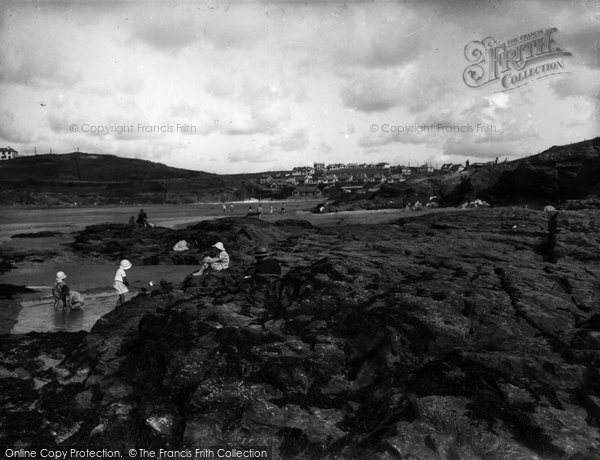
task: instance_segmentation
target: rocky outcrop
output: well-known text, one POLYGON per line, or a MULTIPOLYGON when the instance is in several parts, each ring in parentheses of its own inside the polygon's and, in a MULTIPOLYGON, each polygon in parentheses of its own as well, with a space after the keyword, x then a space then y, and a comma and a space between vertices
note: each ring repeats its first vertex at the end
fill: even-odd
MULTIPOLYGON (((543 206, 550 203, 554 204, 568 200, 578 200, 592 196, 597 196, 600 189, 600 137, 586 141, 562 146, 554 146, 539 154, 505 163, 491 164, 475 169, 471 168, 457 174, 430 175, 411 178, 404 183, 384 186, 379 190, 367 196, 341 196, 335 207, 339 209, 370 209, 403 207, 418 200, 425 203, 435 194, 442 206, 457 206, 466 201, 471 201, 478 198, 497 205, 532 203, 543 206)), ((571 203, 568 209, 580 209, 584 206, 571 203)), ((597 204, 589 203, 591 207, 597 208, 597 204)))
POLYGON ((89 226, 80 232, 76 233, 71 247, 77 254, 115 261, 126 258, 137 264, 149 265, 164 264, 197 264, 217 241, 223 242, 229 254, 238 260, 253 260, 252 253, 256 246, 263 246, 288 237, 294 233, 294 228, 299 226, 316 231, 318 230, 306 221, 282 220, 273 225, 254 218, 224 218, 199 223, 179 230, 161 227, 148 228, 136 225, 120 224, 104 224, 89 226), (189 251, 181 252, 173 251, 173 247, 179 240, 186 240, 191 247, 189 251))
POLYGON ((80 413, 78 428, 68 438, 42 433, 62 446, 85 441, 86 445, 194 447, 200 445, 268 445, 279 458, 597 458, 600 450, 600 285, 597 246, 597 217, 584 211, 556 216, 552 260, 548 260, 549 223, 542 213, 524 209, 475 209, 404 218, 388 224, 339 226, 317 230, 298 227, 287 235, 284 228, 262 223, 252 231, 279 237, 271 242, 285 268, 283 277, 245 278, 249 265, 244 259, 227 271, 184 280, 181 286, 163 285, 149 295, 140 296, 102 318, 80 345, 55 370, 57 382, 80 385, 70 397, 88 411, 80 413))

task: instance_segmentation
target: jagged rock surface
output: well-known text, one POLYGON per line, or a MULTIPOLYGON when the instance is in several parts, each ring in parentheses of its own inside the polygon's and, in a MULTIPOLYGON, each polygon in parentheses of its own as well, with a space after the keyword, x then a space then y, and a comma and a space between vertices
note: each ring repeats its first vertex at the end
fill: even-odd
MULTIPOLYGON (((102 318, 78 348, 56 370, 61 382, 81 381, 75 400, 89 407, 78 429, 64 443, 187 447, 223 444, 269 445, 280 458, 600 458, 600 272, 598 268, 598 218, 591 210, 557 215, 553 225, 539 212, 521 209, 476 209, 405 218, 386 225, 350 225, 317 230, 299 227, 291 234, 279 233, 272 245, 287 268, 281 278, 245 279, 245 261, 226 272, 186 279, 179 290, 164 285, 150 295, 140 296, 102 318)), ((265 236, 282 229, 264 224, 265 236)))

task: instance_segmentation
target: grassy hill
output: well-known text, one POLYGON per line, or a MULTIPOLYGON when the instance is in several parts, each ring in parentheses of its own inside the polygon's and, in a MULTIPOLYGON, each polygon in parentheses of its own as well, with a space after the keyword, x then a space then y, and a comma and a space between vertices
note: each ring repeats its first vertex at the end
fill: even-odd
POLYGON ((229 176, 170 167, 163 164, 144 160, 125 158, 112 155, 79 153, 49 154, 17 158, 13 160, 0 162, 0 204, 28 204, 47 205, 86 204, 143 203, 168 203, 242 199, 255 195, 255 186, 246 175, 229 176))

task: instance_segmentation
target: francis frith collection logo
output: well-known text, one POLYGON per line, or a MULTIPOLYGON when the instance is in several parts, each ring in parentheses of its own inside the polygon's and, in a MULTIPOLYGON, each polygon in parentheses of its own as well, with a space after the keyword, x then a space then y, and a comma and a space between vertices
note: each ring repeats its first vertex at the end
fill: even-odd
POLYGON ((475 88, 496 82, 501 87, 500 91, 512 90, 525 85, 536 79, 567 73, 564 59, 572 55, 569 51, 559 48, 556 42, 556 35, 559 29, 553 28, 537 30, 503 42, 498 41, 491 36, 480 41, 472 41, 465 46, 464 55, 470 63, 463 73, 463 80, 467 86, 475 88))

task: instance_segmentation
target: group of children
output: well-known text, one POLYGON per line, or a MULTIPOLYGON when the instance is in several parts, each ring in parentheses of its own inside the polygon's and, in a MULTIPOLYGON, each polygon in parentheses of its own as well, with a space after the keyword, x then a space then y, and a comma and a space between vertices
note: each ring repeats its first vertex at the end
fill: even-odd
MULTIPOLYGON (((58 308, 62 302, 63 309, 80 309, 84 304, 83 296, 79 292, 71 290, 65 282, 67 276, 64 272, 60 271, 56 273, 56 279, 52 291, 54 299, 54 307, 58 308)), ((229 267, 229 257, 222 243, 218 242, 211 246, 218 250, 218 255, 215 257, 206 257, 202 259, 203 265, 197 272, 193 273, 194 276, 202 275, 207 269, 211 269, 215 271, 220 271, 229 267)), ((126 271, 132 267, 131 262, 126 259, 122 259, 115 274, 113 286, 118 295, 117 306, 122 305, 125 301, 125 296, 129 292, 126 271)))
POLYGON ((56 272, 56 280, 53 286, 52 292, 54 299, 54 308, 57 308, 62 303, 64 309, 79 309, 84 305, 84 300, 82 296, 79 292, 70 290, 69 286, 63 281, 68 277, 63 271, 56 272))
MULTIPOLYGON (((67 275, 62 271, 56 272, 56 279, 52 289, 52 293, 54 298, 54 308, 58 308, 62 304, 62 308, 73 310, 80 309, 84 304, 84 298, 79 292, 71 290, 65 282, 67 275)), ((117 306, 122 305, 125 301, 125 295, 129 292, 128 287, 129 284, 126 277, 126 270, 130 269, 132 265, 128 260, 124 259, 120 262, 120 265, 116 272, 114 279, 113 286, 118 295, 117 306)))

